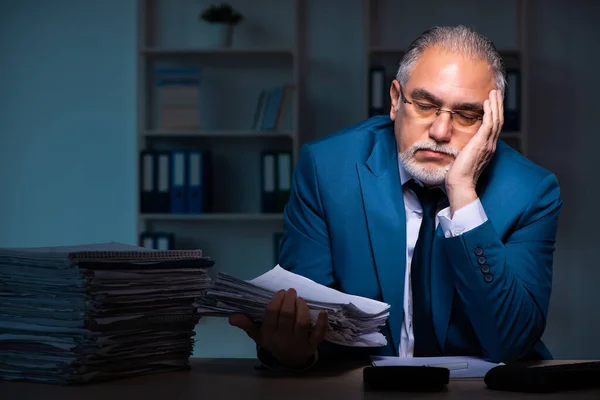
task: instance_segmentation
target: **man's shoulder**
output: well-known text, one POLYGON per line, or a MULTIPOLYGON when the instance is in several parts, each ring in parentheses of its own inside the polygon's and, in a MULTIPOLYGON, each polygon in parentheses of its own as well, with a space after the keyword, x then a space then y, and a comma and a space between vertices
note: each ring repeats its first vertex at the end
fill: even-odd
POLYGON ((497 147, 496 153, 493 160, 490 164, 487 173, 487 177, 486 192, 496 198, 501 198, 506 202, 517 201, 522 201, 532 196, 539 190, 541 184, 547 190, 551 190, 550 188, 558 189, 558 181, 554 173, 529 159, 525 156, 504 142, 499 140, 497 147))
POLYGON ((306 143, 303 147, 317 157, 323 155, 329 158, 351 157, 357 160, 361 158, 360 155, 367 156, 380 135, 393 135, 393 121, 386 115, 372 117, 334 132, 327 135, 306 143))

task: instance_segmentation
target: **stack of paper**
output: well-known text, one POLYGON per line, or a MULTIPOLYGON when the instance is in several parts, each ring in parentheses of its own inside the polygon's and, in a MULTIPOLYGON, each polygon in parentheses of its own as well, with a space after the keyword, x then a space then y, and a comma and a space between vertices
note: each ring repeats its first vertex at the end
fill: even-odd
POLYGON ((466 356, 438 357, 401 357, 379 356, 372 356, 371 361, 373 366, 426 366, 442 368, 447 368, 450 372, 450 379, 463 378, 481 378, 485 376, 490 369, 503 364, 504 363, 496 363, 487 361, 481 358, 466 356))
POLYGON ((28 249, 0 249, 0 380, 25 380, 67 384, 190 368, 188 363, 193 347, 194 328, 198 320, 194 306, 196 299, 202 296, 211 282, 205 269, 214 263, 197 251, 158 251, 110 243, 101 245, 28 249))
POLYGON ((302 276, 286 271, 278 265, 264 274, 250 281, 245 281, 220 272, 217 278, 206 294, 198 303, 198 311, 201 315, 226 316, 237 313, 242 313, 259 322, 262 318, 266 307, 276 292, 282 289, 294 288, 299 296, 305 299, 310 309, 312 322, 316 324, 318 313, 322 310, 327 310, 330 328, 326 336, 325 340, 341 345, 361 347, 385 346, 387 342, 385 336, 379 331, 385 325, 389 312, 389 305, 375 300, 346 294, 319 284, 302 276))

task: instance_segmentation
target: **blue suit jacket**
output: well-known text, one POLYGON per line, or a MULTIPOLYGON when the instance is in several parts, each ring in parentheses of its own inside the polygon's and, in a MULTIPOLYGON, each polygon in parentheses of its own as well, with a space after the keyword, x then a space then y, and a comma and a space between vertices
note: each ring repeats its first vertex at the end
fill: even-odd
MULTIPOLYGON (((557 221, 561 208, 558 183, 554 175, 531 162, 500 140, 495 155, 478 181, 478 194, 488 218, 486 223, 457 237, 445 238, 439 226, 434 244, 431 289, 435 333, 445 355, 471 355, 504 362, 520 359, 549 359, 551 355, 540 339, 545 328, 551 289, 552 267, 557 221), (483 265, 489 266, 490 279, 482 269, 483 265)), ((384 301, 391 305, 388 323, 383 330, 388 340, 388 347, 367 349, 369 354, 397 355, 402 324, 406 253, 405 211, 398 167, 398 156, 392 121, 386 116, 378 116, 303 146, 294 173, 291 195, 284 214, 284 233, 279 262, 283 268, 344 292, 384 301)), ((323 344, 320 354, 331 353, 332 347, 341 355, 364 354, 365 350, 323 344)))

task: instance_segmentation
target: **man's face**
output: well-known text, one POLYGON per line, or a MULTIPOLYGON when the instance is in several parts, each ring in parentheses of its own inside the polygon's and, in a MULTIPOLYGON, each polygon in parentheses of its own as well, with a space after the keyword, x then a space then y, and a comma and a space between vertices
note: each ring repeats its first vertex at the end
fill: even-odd
POLYGON ((493 76, 488 64, 484 61, 478 61, 456 54, 429 48, 423 52, 413 69, 405 86, 401 88, 398 81, 394 81, 390 89, 391 103, 390 118, 395 121, 395 133, 403 165, 411 175, 429 185, 438 185, 443 183, 447 172, 458 154, 475 134, 481 125, 479 117, 483 117, 483 103, 494 88, 493 76), (444 110, 451 110, 461 113, 452 115, 442 111, 436 116, 437 106, 444 110), (401 93, 411 104, 403 102, 401 93))

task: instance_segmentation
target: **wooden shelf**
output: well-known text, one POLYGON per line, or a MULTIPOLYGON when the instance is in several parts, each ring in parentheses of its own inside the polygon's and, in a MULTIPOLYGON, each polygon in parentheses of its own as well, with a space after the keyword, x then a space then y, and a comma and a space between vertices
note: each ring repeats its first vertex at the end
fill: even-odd
POLYGON ((176 138, 186 137, 190 138, 201 137, 220 138, 218 137, 237 138, 259 138, 271 137, 295 138, 295 131, 267 131, 245 130, 225 130, 203 131, 178 131, 156 130, 150 130, 141 133, 141 136, 147 138, 176 138))
POLYGON ((168 214, 141 214, 139 218, 147 222, 156 221, 216 221, 220 222, 231 221, 281 221, 283 218, 283 214, 273 213, 274 214, 260 213, 217 213, 195 214, 168 214))

